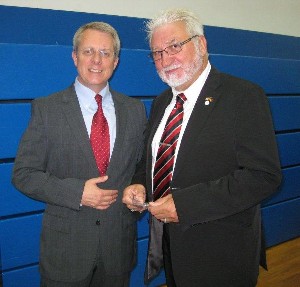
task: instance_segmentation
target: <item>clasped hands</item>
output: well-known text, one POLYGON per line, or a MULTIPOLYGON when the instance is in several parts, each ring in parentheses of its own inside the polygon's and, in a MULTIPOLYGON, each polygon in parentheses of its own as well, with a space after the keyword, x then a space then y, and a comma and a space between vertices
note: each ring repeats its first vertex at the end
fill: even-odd
POLYGON ((136 211, 141 212, 147 209, 155 217, 159 220, 165 223, 175 222, 179 222, 178 216, 176 210, 176 209, 172 195, 170 194, 164 197, 158 199, 154 202, 149 202, 149 206, 144 206, 143 204, 146 198, 146 191, 144 186, 139 184, 134 184, 129 186, 124 190, 122 199, 123 203, 127 205, 128 208, 132 211, 136 211))

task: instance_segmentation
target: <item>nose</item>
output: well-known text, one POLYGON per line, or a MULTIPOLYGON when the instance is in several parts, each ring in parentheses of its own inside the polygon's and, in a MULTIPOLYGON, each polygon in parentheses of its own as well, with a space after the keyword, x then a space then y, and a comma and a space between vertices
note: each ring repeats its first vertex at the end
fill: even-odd
POLYGON ((166 67, 170 65, 173 61, 173 56, 168 54, 165 50, 162 54, 160 61, 161 65, 161 66, 166 67))
POLYGON ((102 62, 102 57, 101 53, 97 51, 98 52, 95 52, 94 56, 93 54, 92 60, 94 63, 98 63, 102 62))

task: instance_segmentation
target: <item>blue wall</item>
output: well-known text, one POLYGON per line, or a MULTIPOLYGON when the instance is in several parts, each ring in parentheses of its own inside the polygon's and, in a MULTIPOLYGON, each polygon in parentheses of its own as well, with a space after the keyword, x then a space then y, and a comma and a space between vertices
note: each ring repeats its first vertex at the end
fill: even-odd
MULTIPOLYGON (((118 30, 122 43, 121 60, 111 82, 113 88, 129 95, 141 98, 149 111, 151 99, 166 88, 156 74, 154 66, 147 57, 148 47, 143 30, 144 19, 106 15, 0 6, 0 174, 0 268, 4 287, 32 287, 39 286, 38 268, 39 244, 39 235, 44 204, 30 199, 18 192, 11 184, 11 172, 19 141, 30 117, 30 103, 32 99, 49 94, 69 86, 77 75, 71 57, 73 35, 79 26, 90 21, 105 21, 111 24, 118 30)), ((300 75, 300 38, 207 26, 205 30, 210 54, 210 60, 219 70, 248 79, 261 85, 268 95, 272 112, 284 178, 280 190, 271 198, 265 201, 262 209, 268 247, 300 235, 300 75)), ((148 237, 147 214, 138 222, 138 263, 132 274, 131 287, 143 286, 143 275, 148 237)), ((162 272, 149 286, 155 286, 164 282, 164 276, 162 272)))

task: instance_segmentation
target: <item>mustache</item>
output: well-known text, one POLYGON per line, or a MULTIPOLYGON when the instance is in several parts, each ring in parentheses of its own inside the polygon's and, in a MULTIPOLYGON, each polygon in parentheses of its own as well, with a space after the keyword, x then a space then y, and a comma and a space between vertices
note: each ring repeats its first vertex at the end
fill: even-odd
POLYGON ((173 64, 173 65, 166 67, 162 69, 161 68, 161 72, 167 72, 174 69, 180 68, 182 65, 180 64, 173 64))

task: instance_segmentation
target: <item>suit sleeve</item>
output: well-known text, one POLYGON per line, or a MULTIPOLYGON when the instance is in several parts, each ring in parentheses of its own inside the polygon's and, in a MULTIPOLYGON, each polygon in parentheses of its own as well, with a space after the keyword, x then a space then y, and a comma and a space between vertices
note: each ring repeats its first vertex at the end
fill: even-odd
MULTIPOLYGON (((174 191, 173 196, 180 223, 192 225, 191 224, 203 223, 224 218, 239 213, 259 204, 266 198, 275 192, 280 183, 281 179, 280 165, 271 116, 267 99, 263 91, 255 85, 248 85, 242 96, 238 100, 234 125, 234 144, 236 168, 230 172, 216 179, 204 182, 200 182, 194 185, 174 191)), ((222 163, 215 162, 210 165, 217 165, 222 163)), ((201 165, 201 161, 197 164, 201 165)), ((213 150, 206 153, 213 152, 213 150)))
POLYGON ((28 196, 36 200, 73 209, 79 209, 85 180, 72 178, 59 178, 49 171, 47 167, 47 163, 49 151, 48 141, 46 133, 45 121, 46 115, 42 113, 43 105, 40 105, 41 101, 35 99, 32 103, 31 119, 27 129, 24 134, 21 140, 15 161, 12 181, 16 188, 28 196))

